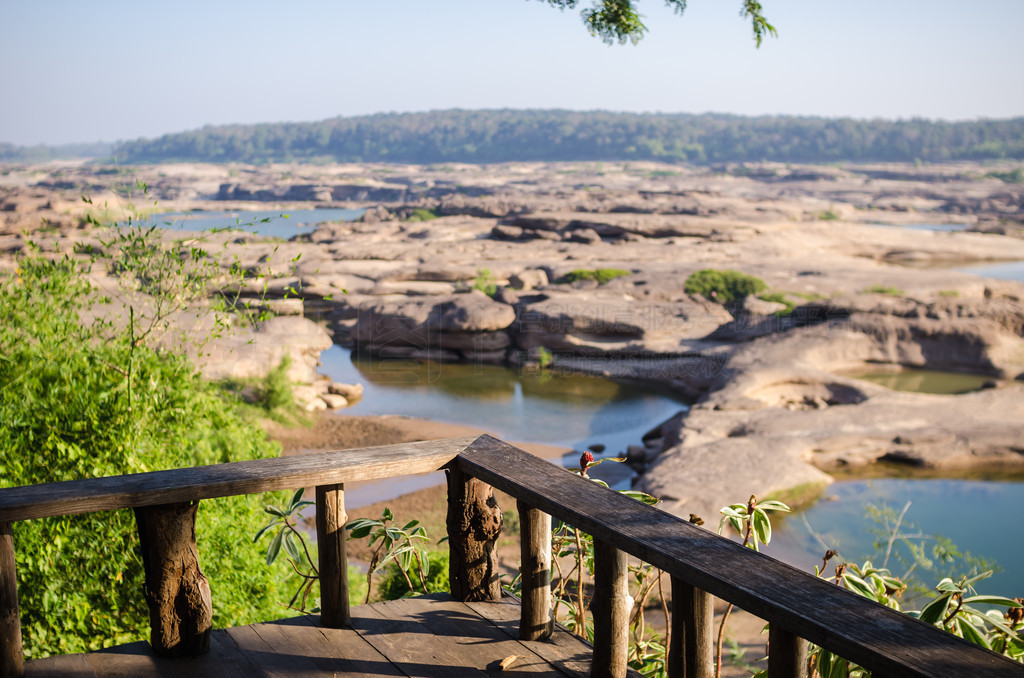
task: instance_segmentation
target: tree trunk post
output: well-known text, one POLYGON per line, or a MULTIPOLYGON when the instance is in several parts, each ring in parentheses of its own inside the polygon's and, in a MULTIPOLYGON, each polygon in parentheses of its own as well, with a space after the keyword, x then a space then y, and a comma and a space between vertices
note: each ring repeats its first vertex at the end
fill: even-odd
POLYGON ((209 584, 199 565, 195 534, 195 521, 199 503, 194 501, 134 509, 139 535, 145 574, 144 592, 150 613, 152 650, 158 655, 176 657, 193 657, 208 653, 212 626, 212 604, 209 584))
POLYGON ((347 521, 344 504, 344 484, 316 486, 316 524, 318 544, 318 563, 321 597, 321 621, 324 626, 330 628, 342 628, 350 625, 351 620, 348 595, 348 569, 345 536, 345 525, 347 521))
POLYGON ((520 518, 522 583, 521 604, 521 614, 519 636, 521 640, 541 640, 551 636, 554 626, 551 597, 551 516, 518 500, 517 505, 520 518))
POLYGON ((492 487, 475 478, 469 477, 454 464, 447 469, 448 483, 448 506, 447 521, 450 555, 450 585, 453 598, 461 602, 499 600, 501 595, 496 544, 502 525, 502 513, 494 497, 492 487))
POLYGON ((594 548, 595 581, 593 599, 591 605, 594 623, 594 652, 590 676, 596 678, 625 678, 627 672, 629 621, 632 603, 628 588, 628 566, 626 554, 612 546, 595 539, 594 548))
POLYGON ((802 678, 805 674, 806 670, 808 647, 807 641, 789 632, 774 623, 769 626, 769 646, 768 671, 771 678, 802 678))
POLYGON ((16 565, 12 525, 6 522, 0 522, 0 678, 20 678, 24 673, 22 643, 18 597, 16 565))
POLYGON ((667 666, 669 678, 711 678, 714 673, 714 648, 713 597, 709 594, 672 576, 671 581, 672 602, 671 637, 667 666))

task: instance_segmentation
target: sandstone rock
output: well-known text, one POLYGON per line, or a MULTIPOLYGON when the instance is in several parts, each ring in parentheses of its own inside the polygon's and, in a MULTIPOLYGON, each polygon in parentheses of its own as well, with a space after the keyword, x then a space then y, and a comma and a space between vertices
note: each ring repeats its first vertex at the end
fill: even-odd
POLYGON ((353 401, 361 399, 363 394, 363 384, 347 384, 335 382, 329 385, 328 389, 328 393, 342 396, 349 401, 353 401))
POLYGON ((436 309, 439 313, 438 326, 441 331, 473 332, 503 330, 516 321, 515 311, 507 305, 496 302, 479 291, 474 291, 469 294, 459 295, 440 304, 436 309))
POLYGON ((549 278, 547 272, 541 269, 528 269, 509 276, 509 283, 512 288, 519 290, 529 290, 549 284, 549 278))
POLYGON ((320 394, 319 398, 325 403, 327 409, 335 410, 340 409, 348 406, 349 402, 344 396, 331 393, 320 394))

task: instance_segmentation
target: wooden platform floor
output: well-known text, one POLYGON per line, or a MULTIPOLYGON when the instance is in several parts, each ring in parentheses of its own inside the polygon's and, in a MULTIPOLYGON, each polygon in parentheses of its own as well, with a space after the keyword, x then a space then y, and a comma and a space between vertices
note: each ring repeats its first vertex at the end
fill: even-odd
POLYGON ((321 629, 316 615, 214 631, 209 654, 196 659, 173 660, 154 657, 144 641, 93 652, 27 661, 26 677, 49 676, 103 678, 123 677, 196 678, 382 676, 438 677, 485 676, 588 676, 592 647, 561 628, 548 641, 518 641, 519 602, 456 603, 446 595, 436 595, 385 602, 352 608, 352 629, 321 629), (518 659, 504 671, 499 663, 514 654, 518 659))

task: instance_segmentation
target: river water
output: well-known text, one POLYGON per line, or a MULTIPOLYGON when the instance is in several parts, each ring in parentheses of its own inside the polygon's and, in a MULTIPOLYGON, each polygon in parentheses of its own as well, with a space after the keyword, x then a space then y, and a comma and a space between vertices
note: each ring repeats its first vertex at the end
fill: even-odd
MULTIPOLYGON (((638 443, 645 432, 686 407, 669 393, 588 376, 522 372, 488 365, 462 365, 354 358, 347 349, 336 346, 323 353, 321 371, 336 381, 364 384, 364 398, 344 411, 348 414, 398 414, 478 427, 506 440, 546 443, 580 450, 594 444, 605 444, 609 456, 638 443)), ((860 562, 869 558, 880 565, 887 540, 877 533, 886 527, 876 519, 888 507, 891 519, 910 503, 901 526, 906 534, 941 535, 964 551, 990 560, 1003 570, 977 587, 983 592, 1013 596, 1024 596, 1024 534, 1018 520, 1024 501, 1024 475, 991 474, 969 478, 882 478, 841 480, 826 488, 823 498, 801 511, 777 520, 772 543, 765 552, 810 572, 826 548, 838 549, 844 558, 860 562)), ((152 217, 151 224, 182 230, 229 228, 285 239, 314 229, 318 223, 356 219, 364 210, 320 209, 316 210, 168 214, 152 217)), ((870 376, 889 387, 904 390, 930 390, 935 376, 887 373, 870 376)), ((1024 261, 957 268, 976 275, 1024 281, 1024 261)), ((906 567, 900 560, 908 551, 894 548, 888 563, 894 574, 903 574, 906 567)), ((391 497, 419 488, 422 484, 397 482, 388 489, 391 497)), ((962 225, 918 224, 909 227, 930 230, 959 230, 962 225)), ((938 564, 942 559, 934 555, 935 540, 923 539, 924 555, 938 564)), ((921 571, 922 580, 934 585, 940 574, 921 571)), ((577 462, 577 455, 568 455, 562 462, 570 467, 577 462)), ((978 387, 958 384, 954 392, 978 387)), ((745 497, 733 497, 726 501, 744 502, 745 497)), ((890 476, 906 470, 893 469, 890 476)))

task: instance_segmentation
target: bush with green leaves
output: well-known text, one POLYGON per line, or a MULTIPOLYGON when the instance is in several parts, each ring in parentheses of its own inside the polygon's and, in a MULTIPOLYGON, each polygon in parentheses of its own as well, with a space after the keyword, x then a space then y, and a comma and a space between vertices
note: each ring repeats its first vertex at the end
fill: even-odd
POLYGON ((564 275, 560 282, 568 283, 572 283, 583 280, 595 280, 600 286, 616 278, 631 275, 632 272, 624 269, 602 268, 600 269, 576 269, 564 275))
POLYGON ((766 283, 759 278, 732 270, 704 269, 691 274, 684 283, 684 290, 687 294, 700 295, 724 304, 738 301, 747 296, 759 294, 767 288, 766 283))
MULTIPOLYGON (((278 451, 257 425, 244 421, 237 413, 235 400, 199 377, 192 365, 180 355, 151 348, 127 331, 105 322, 84 323, 85 312, 95 297, 78 260, 20 257, 15 275, 0 279, 0 414, 0 486, 15 486, 275 456, 278 451)), ((150 622, 142 590, 143 572, 134 520, 129 510, 14 523, 24 647, 28 658, 88 650, 147 637, 150 622)), ((227 626, 280 616, 278 583, 271 573, 251 568, 251 552, 243 548, 262 517, 258 497, 237 497, 204 502, 198 513, 197 533, 200 562, 213 587, 214 625, 227 626)))

